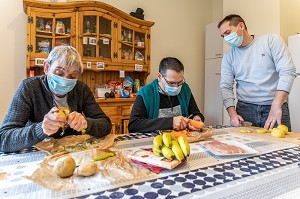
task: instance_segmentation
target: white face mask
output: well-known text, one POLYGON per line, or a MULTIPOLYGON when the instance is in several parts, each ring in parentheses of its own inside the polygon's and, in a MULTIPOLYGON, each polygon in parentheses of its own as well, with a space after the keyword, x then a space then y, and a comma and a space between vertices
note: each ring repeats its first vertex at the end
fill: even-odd
POLYGON ((243 34, 242 32, 242 36, 238 36, 237 31, 236 29, 236 31, 224 37, 225 42, 230 46, 233 47, 237 47, 241 46, 241 45, 243 41, 243 34))

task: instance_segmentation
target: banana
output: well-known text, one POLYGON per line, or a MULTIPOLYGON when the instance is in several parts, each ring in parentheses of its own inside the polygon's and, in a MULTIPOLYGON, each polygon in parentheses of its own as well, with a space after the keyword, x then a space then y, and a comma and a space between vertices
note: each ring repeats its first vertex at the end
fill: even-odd
POLYGON ((175 140, 175 137, 170 133, 163 133, 162 139, 163 141, 163 143, 166 147, 171 148, 172 144, 172 140, 175 140))
POLYGON ((153 145, 158 148, 161 149, 163 144, 163 136, 162 135, 158 135, 154 137, 153 141, 153 145))
POLYGON ((172 140, 172 151, 174 152, 175 156, 178 161, 182 161, 184 159, 184 155, 182 150, 177 141, 176 140, 172 140))
POLYGON ((152 149, 152 151, 154 154, 154 155, 158 156, 162 156, 162 152, 160 148, 159 147, 154 145, 152 149))
POLYGON ((169 148, 166 146, 164 144, 161 150, 164 157, 170 160, 172 160, 173 159, 175 155, 173 151, 169 148))
POLYGON ((185 157, 189 156, 190 154, 190 146, 188 142, 184 137, 180 136, 179 136, 177 140, 179 145, 180 145, 180 146, 185 157))

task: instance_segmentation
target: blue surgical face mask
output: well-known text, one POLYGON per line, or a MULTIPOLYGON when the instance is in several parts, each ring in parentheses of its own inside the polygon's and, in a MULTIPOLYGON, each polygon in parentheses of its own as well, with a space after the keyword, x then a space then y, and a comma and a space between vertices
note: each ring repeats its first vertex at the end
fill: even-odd
POLYGON ((48 83, 51 90, 53 92, 58 95, 64 95, 71 91, 75 86, 77 81, 77 79, 69 79, 62 77, 59 76, 54 74, 50 74, 50 76, 48 78, 48 83))
POLYGON ((175 96, 179 94, 181 90, 182 86, 181 84, 179 87, 170 87, 172 86, 165 85, 165 87, 164 92, 170 96, 175 96))
POLYGON ((238 47, 242 44, 243 40, 243 34, 242 36, 238 36, 237 32, 238 31, 234 32, 224 37, 225 42, 230 46, 233 47, 238 47))

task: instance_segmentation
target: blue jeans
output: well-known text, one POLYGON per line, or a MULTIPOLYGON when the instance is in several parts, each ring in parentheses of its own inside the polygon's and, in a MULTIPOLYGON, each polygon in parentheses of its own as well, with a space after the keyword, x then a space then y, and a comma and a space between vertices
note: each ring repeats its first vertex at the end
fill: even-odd
MULTIPOLYGON (((247 103, 238 100, 236 108, 237 114, 239 114, 244 120, 245 121, 251 122, 253 126, 260 127, 264 127, 265 123, 268 118, 269 113, 271 108, 271 105, 258 105, 247 103)), ((282 116, 281 123, 287 126, 289 130, 290 131, 291 131, 291 127, 289 110, 287 102, 285 102, 282 106, 282 116)), ((274 126, 276 127, 278 126, 277 122, 274 126)))

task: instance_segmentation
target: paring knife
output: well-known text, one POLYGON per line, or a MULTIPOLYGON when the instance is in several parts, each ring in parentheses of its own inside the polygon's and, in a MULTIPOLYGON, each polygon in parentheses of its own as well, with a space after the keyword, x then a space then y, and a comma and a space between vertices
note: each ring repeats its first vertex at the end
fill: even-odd
POLYGON ((247 127, 252 126, 252 123, 247 121, 242 121, 241 124, 243 127, 247 127))

